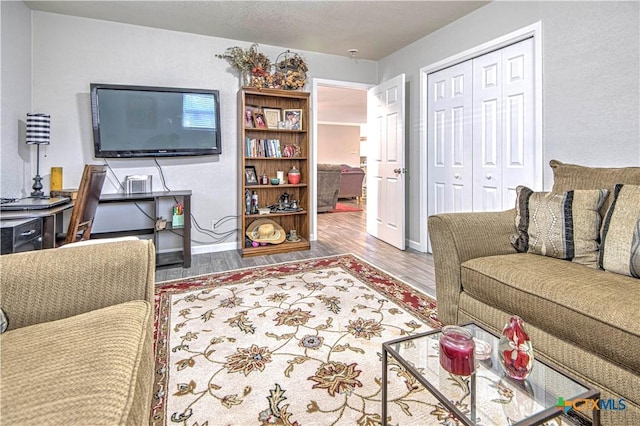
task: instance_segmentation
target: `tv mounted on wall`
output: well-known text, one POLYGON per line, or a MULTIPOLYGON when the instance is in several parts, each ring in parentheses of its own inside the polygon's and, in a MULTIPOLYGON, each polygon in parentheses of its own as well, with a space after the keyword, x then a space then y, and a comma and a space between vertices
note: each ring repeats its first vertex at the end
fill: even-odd
POLYGON ((90 84, 95 158, 163 157, 212 155, 221 153, 221 140, 219 98, 219 92, 215 90, 100 84, 90 84))

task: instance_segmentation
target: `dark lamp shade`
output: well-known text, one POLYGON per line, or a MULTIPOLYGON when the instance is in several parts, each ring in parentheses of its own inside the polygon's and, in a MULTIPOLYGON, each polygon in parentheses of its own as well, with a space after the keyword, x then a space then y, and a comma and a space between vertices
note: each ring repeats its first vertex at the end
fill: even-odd
POLYGON ((26 134, 26 143, 39 145, 42 144, 49 144, 50 138, 50 115, 38 113, 27 113, 26 134))

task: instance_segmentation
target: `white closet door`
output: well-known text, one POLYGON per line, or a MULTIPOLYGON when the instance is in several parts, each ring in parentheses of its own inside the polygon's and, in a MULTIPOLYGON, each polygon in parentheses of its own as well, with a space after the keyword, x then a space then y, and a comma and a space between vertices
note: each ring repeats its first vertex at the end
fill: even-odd
POLYGON ((474 113, 473 130, 473 211, 496 211, 502 209, 502 171, 503 155, 502 151, 503 131, 502 64, 502 51, 498 50, 484 55, 473 60, 473 109, 474 113))
POLYGON ((474 110, 473 141, 473 207, 474 211, 495 211, 513 208, 515 204, 515 186, 520 185, 535 187, 534 116, 534 84, 533 39, 528 39, 477 58, 473 60, 473 106, 474 110))
POLYGON ((535 113, 535 83, 534 42, 531 38, 502 49, 503 53, 503 126, 504 130, 502 180, 502 189, 503 209, 514 208, 516 197, 515 188, 519 185, 524 185, 539 191, 536 180, 535 113))
POLYGON ((427 92, 428 126, 427 147, 428 169, 428 215, 451 212, 471 211, 473 207, 472 198, 473 193, 472 186, 472 62, 464 62, 429 75, 427 92))

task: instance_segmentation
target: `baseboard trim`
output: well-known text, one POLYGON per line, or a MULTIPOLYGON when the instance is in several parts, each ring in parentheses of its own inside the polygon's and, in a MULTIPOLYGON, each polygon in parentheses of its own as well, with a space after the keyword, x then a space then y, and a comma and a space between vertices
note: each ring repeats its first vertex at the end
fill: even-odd
POLYGON ((424 251, 419 241, 409 240, 410 239, 406 240, 407 244, 408 247, 412 249, 420 252, 424 252, 424 251))
POLYGON ((228 243, 204 245, 192 246, 192 254, 201 254, 217 252, 225 251, 234 250, 238 249, 238 242, 229 242, 228 243))

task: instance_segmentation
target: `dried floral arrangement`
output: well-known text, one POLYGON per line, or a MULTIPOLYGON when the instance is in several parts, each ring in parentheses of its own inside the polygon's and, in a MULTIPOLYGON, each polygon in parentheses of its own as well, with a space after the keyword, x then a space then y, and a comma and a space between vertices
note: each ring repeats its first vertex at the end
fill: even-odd
POLYGON ((300 55, 291 52, 288 50, 280 54, 276 60, 276 70, 274 73, 274 80, 280 87, 293 90, 302 88, 306 82, 306 72, 308 71, 308 67, 300 55))
POLYGON ((292 53, 288 50, 279 55, 276 61, 275 71, 272 72, 272 65, 268 57, 258 51, 258 44, 254 43, 247 50, 237 46, 227 48, 223 54, 215 54, 216 57, 227 60, 232 67, 239 71, 241 80, 241 85, 259 88, 273 88, 293 90, 300 89, 306 84, 306 74, 308 68, 302 57, 296 53, 292 53))

